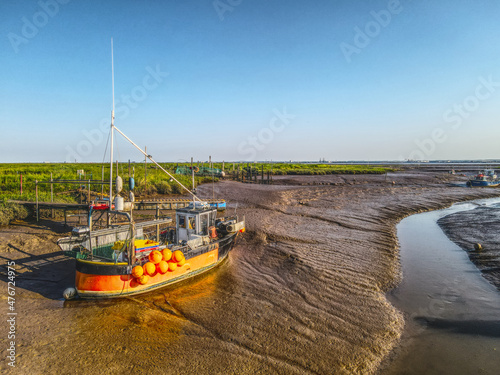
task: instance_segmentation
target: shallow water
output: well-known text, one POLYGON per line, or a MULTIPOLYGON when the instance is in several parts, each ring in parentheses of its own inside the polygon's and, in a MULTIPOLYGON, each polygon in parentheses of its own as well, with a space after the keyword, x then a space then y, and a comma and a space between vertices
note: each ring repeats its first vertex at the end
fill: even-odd
POLYGON ((493 284, 500 292, 500 204, 490 204, 488 205, 481 205, 472 210, 463 211, 453 214, 447 216, 438 220, 439 225, 447 236, 461 248, 466 252, 470 259, 482 273, 483 277, 493 284), (475 246, 479 243, 482 247, 480 251, 476 251, 475 246))
MULTIPOLYGON (((439 218, 463 210, 469 210, 478 206, 474 203, 456 205, 448 209, 415 215, 404 219, 397 227, 400 244, 403 280, 399 287, 390 292, 388 297, 394 305, 405 313, 407 324, 403 338, 403 346, 398 351, 390 367, 382 371, 385 374, 498 374, 500 366, 500 293, 482 277, 480 271, 470 262, 466 253, 447 238, 436 223, 439 218)), ((478 204, 498 204, 498 199, 477 201, 478 204)))

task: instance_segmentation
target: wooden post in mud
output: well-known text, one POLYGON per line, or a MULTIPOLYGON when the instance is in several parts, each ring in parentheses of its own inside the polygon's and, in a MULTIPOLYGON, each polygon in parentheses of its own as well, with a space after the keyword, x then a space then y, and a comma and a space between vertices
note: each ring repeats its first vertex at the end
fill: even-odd
MULTIPOLYGON (((51 185, 50 183, 51 187, 51 203, 53 203, 53 185, 52 180, 53 182, 53 175, 51 171, 51 178, 50 176, 51 185)), ((51 212, 51 218, 54 218, 54 210, 52 207, 51 212)))
MULTIPOLYGON (((193 164, 193 157, 191 157, 191 166, 192 182, 192 191, 194 195, 195 193, 195 172, 193 164)), ((194 198, 193 196, 193 200, 194 202, 194 198)))
POLYGON ((22 197, 23 191, 23 176, 21 172, 20 177, 20 194, 22 197))
POLYGON ((39 181, 35 180, 35 184, 36 202, 36 217, 37 223, 39 220, 39 213, 38 196, 38 182, 39 181))
MULTIPOLYGON (((157 224, 156 227, 156 241, 159 242, 160 240, 160 235, 159 224, 157 224)), ((160 216, 160 212, 159 205, 157 202, 156 207, 156 213, 155 217, 157 221, 158 220, 160 216)))
MULTIPOLYGON (((146 196, 147 192, 147 156, 145 156, 145 167, 144 188, 144 193, 146 196)), ((145 152, 147 155, 147 146, 145 146, 145 152)))
POLYGON ((261 169, 261 184, 264 184, 264 167, 262 164, 261 169))
POLYGON ((103 195, 104 183, 103 185, 104 179, 104 165, 102 166, 101 179, 101 200, 103 199, 103 195))

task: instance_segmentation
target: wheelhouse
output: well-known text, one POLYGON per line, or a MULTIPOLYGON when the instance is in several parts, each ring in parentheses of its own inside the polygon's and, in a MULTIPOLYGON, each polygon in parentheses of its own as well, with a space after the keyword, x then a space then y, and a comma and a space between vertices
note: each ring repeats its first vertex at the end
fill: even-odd
POLYGON ((188 208, 176 209, 176 226, 177 242, 190 241, 192 239, 209 235, 209 228, 215 226, 216 217, 217 213, 217 209, 206 205, 200 204, 198 202, 193 207, 192 203, 188 208))

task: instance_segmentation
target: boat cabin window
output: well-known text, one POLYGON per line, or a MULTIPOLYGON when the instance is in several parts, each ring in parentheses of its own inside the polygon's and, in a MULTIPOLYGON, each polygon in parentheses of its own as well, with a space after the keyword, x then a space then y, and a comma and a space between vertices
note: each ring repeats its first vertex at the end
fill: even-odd
POLYGON ((189 219, 189 229, 192 230, 196 230, 196 222, 195 217, 191 217, 191 216, 187 219, 189 219))
POLYGON ((210 217, 209 226, 215 226, 215 224, 217 212, 215 210, 210 212, 210 217))
POLYGON ((186 228, 186 223, 185 216, 181 215, 179 215, 179 228, 186 228))
POLYGON ((209 217, 209 213, 204 214, 200 215, 200 222, 201 220, 200 229, 200 234, 204 235, 208 235, 208 227, 209 217))

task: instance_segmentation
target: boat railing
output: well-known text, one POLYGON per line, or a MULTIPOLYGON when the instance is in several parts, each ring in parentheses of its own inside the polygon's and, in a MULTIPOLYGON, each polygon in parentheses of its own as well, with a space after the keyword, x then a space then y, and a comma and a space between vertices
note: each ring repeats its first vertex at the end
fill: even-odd
POLYGON ((178 250, 182 251, 182 252, 185 256, 193 252, 193 251, 190 247, 186 245, 187 246, 179 247, 181 248, 177 248, 174 250, 178 250))
POLYGON ((155 234, 163 227, 173 222, 171 218, 159 219, 132 224, 120 225, 94 231, 82 230, 82 234, 64 238, 58 241, 59 246, 66 254, 79 259, 93 260, 94 259, 118 262, 120 259, 120 253, 127 253, 133 237, 138 240, 145 239, 155 234), (125 245, 120 249, 112 249, 117 241, 122 241, 125 245), (152 227, 151 232, 147 229, 152 227), (135 237, 133 235, 135 229, 135 237))

